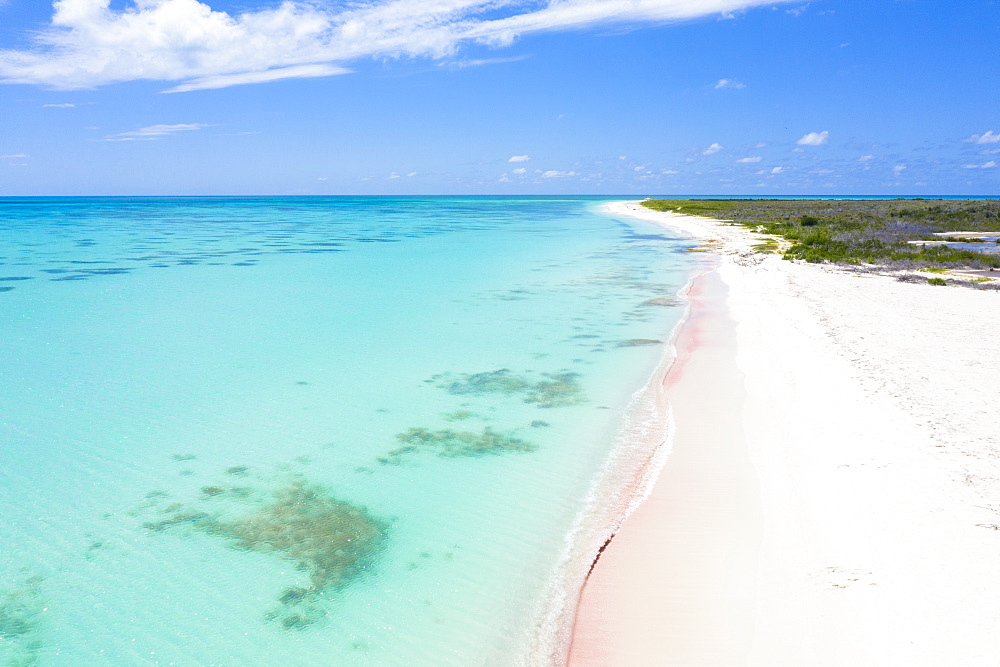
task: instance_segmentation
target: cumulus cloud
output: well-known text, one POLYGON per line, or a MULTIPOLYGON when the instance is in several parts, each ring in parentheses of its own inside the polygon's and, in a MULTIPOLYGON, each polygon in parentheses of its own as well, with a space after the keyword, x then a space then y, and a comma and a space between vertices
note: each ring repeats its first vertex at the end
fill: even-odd
POLYGON ((747 157, 741 158, 735 162, 742 163, 757 163, 761 162, 763 158, 759 156, 751 156, 747 157))
POLYGON ((189 131, 200 130, 208 125, 200 123, 191 123, 189 124, 160 124, 144 127, 137 130, 121 133, 109 136, 104 140, 111 141, 157 140, 161 137, 189 131))
POLYGON ((577 175, 575 171, 567 171, 551 170, 547 170, 540 175, 544 178, 556 178, 576 176, 577 175))
POLYGON ((812 132, 808 133, 799 139, 796 143, 801 146, 817 146, 827 144, 829 133, 828 131, 823 131, 821 132, 812 132))
POLYGON ((526 173, 526 169, 522 167, 521 168, 517 168, 512 170, 512 173, 519 175, 522 175, 526 173))
POLYGON ((716 142, 715 142, 702 152, 702 155, 706 155, 706 156, 714 154, 718 152, 723 149, 722 145, 716 142))
POLYGON ((907 169, 906 165, 900 164, 896 165, 892 168, 892 169, 895 175, 898 176, 904 171, 907 169))
POLYGON ((746 85, 742 83, 735 80, 722 78, 718 80, 714 87, 716 89, 726 89, 724 88, 742 89, 746 88, 746 85))
POLYGON ((784 171, 784 167, 780 166, 777 166, 772 169, 770 173, 774 175, 780 174, 784 171))
POLYGON ((859 157, 858 160, 860 162, 867 162, 872 160, 875 159, 875 155, 867 154, 869 155, 864 155, 859 157))
POLYGON ((998 162, 991 160, 981 164, 966 164, 961 166, 967 169, 989 169, 997 167, 998 162))
POLYGON ((305 0, 288 0, 272 6, 237 13, 218 10, 199 0, 126 0, 122 8, 112 8, 110 0, 55 0, 50 23, 34 33, 29 48, 0 50, 0 82, 38 85, 59 89, 85 89, 124 81, 149 80, 175 82, 172 93, 294 78, 326 76, 348 72, 343 63, 370 57, 426 57, 440 60, 453 57, 463 45, 476 43, 499 48, 509 45, 521 35, 549 31, 676 21, 776 4, 773 0, 508 0, 365 0, 346 3, 322 3, 305 0))
POLYGON ((977 144, 989 144, 1000 143, 1000 134, 990 130, 982 134, 974 134, 964 140, 965 142, 977 144))
POLYGON ((527 155, 515 155, 509 158, 507 162, 513 163, 530 161, 530 157, 527 155))

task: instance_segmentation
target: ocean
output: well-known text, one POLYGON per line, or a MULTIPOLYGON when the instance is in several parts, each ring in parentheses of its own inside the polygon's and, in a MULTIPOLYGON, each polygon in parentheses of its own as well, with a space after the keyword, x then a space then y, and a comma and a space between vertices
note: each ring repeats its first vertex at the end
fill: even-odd
POLYGON ((635 442, 644 388, 669 353, 669 335, 685 312, 677 296, 694 266, 692 243, 643 222, 601 214, 601 197, 278 197, 266 198, 0 198, 0 652, 2 665, 519 665, 559 651, 553 642, 593 554, 581 534, 600 535, 601 526, 584 526, 602 500, 594 490, 616 486, 608 463, 633 445, 637 459, 651 454, 635 442))

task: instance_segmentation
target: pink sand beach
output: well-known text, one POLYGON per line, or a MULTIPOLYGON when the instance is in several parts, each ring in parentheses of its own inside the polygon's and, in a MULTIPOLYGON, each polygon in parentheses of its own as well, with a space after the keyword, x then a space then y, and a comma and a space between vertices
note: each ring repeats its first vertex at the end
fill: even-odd
POLYGON ((577 609, 568 660, 571 666, 737 665, 1000 665, 1000 456, 1000 370, 995 333, 1000 330, 1000 292, 910 283, 753 253, 751 246, 762 239, 745 228, 709 219, 655 212, 630 201, 610 205, 614 214, 641 217, 700 240, 716 255, 717 267, 696 278, 688 294, 690 313, 674 339, 677 355, 663 387, 674 425, 671 449, 650 495, 626 519, 586 580, 577 609))

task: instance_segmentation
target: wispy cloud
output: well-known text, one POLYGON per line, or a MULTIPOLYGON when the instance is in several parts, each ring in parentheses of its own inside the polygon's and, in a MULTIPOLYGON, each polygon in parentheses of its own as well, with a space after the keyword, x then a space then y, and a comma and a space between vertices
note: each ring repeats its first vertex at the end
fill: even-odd
POLYGON ((530 157, 527 155, 512 155, 508 160, 509 163, 525 162, 530 160, 530 157))
POLYGON ((438 63, 439 66, 451 69, 463 69, 488 65, 512 63, 522 61, 530 57, 526 55, 521 56, 484 59, 474 59, 447 61, 438 63))
POLYGON ((962 168, 971 169, 989 169, 997 167, 998 162, 991 160, 981 164, 964 164, 962 168))
POLYGON ((747 157, 741 158, 735 161, 741 163, 757 163, 761 162, 763 158, 759 156, 751 156, 747 157))
POLYGON ((829 136, 829 131, 823 131, 821 132, 810 132, 799 139, 796 143, 801 146, 817 146, 826 144, 829 136))
POLYGON ((723 149, 722 145, 716 142, 715 142, 702 152, 702 155, 709 156, 707 155, 712 155, 718 152, 723 149))
POLYGON ((780 174, 784 171, 784 167, 780 166, 777 166, 772 169, 770 173, 774 175, 780 174))
POLYGON ((109 136, 104 139, 107 141, 125 141, 148 140, 156 140, 162 137, 184 132, 199 130, 207 126, 206 124, 198 123, 191 123, 189 124, 160 124, 144 127, 137 130, 125 132, 109 136))
POLYGON ((77 104, 69 103, 52 103, 48 104, 42 104, 43 108, 75 108, 77 104))
POLYGON ((55 0, 51 22, 34 34, 31 48, 0 50, 0 82, 40 85, 58 89, 92 88, 118 82, 145 80, 175 82, 171 93, 296 78, 345 74, 347 62, 370 57, 426 57, 440 60, 453 57, 463 45, 475 43, 496 47, 508 46, 521 35, 549 31, 676 21, 776 4, 774 0, 515 0, 363 0, 347 3, 322 3, 305 0, 289 0, 268 8, 235 13, 216 10, 199 0, 131 0, 122 9, 111 8, 109 0, 55 0))
POLYGON ((964 140, 965 142, 977 144, 989 144, 1000 143, 1000 133, 995 133, 992 129, 982 134, 974 134, 964 140))
POLYGON ((728 79, 723 78, 718 80, 716 84, 714 85, 714 89, 724 89, 728 88, 737 89, 742 89, 746 88, 746 85, 736 80, 728 79))
POLYGON ((349 69, 331 65, 319 64, 277 68, 263 71, 200 77, 163 91, 165 93, 173 93, 188 92, 196 90, 217 89, 239 85, 256 84, 292 78, 315 78, 350 73, 349 69))
POLYGON ((578 174, 574 171, 547 170, 541 173, 541 178, 555 178, 570 177, 575 176, 578 174))
POLYGON ((14 154, 0 155, 0 159, 25 159, 30 157, 29 155, 21 153, 17 153, 19 154, 14 154))

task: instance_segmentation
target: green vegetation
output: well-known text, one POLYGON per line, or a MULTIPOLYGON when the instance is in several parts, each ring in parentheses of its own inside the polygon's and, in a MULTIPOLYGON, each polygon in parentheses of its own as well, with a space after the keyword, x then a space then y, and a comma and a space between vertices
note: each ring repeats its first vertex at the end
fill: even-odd
MULTIPOLYGON (((789 245, 782 255, 787 259, 800 259, 810 262, 826 262, 873 265, 888 269, 917 269, 931 267, 954 269, 1000 269, 1000 256, 942 245, 918 246, 908 242, 920 240, 948 240, 934 235, 952 232, 1000 232, 1000 200, 982 200, 978 201, 907 199, 883 200, 732 200, 650 200, 642 203, 651 209, 721 219, 785 239, 789 245)), ((777 243, 772 240, 757 248, 761 251, 777 251, 777 243)), ((966 242, 971 239, 963 238, 953 240, 966 242)))
POLYGON ((945 279, 937 277, 933 277, 928 279, 928 284, 933 285, 943 286, 947 285, 947 281, 945 279))

